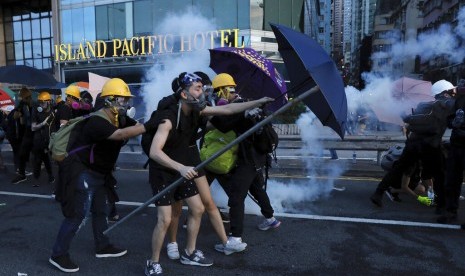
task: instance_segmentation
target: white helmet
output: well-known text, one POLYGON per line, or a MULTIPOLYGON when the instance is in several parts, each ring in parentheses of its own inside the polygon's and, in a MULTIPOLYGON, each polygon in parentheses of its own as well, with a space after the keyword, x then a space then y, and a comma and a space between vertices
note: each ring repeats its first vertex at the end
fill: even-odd
POLYGON ((445 80, 439 80, 432 85, 431 90, 432 96, 435 96, 445 91, 455 88, 455 86, 451 83, 445 80))

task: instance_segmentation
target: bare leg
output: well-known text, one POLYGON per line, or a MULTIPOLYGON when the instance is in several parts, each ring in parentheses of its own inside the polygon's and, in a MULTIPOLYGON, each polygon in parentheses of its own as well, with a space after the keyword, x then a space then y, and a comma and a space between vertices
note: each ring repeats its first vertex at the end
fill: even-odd
POLYGON ((158 219, 152 235, 152 256, 151 260, 154 262, 159 262, 160 253, 165 237, 167 231, 171 221, 172 206, 157 206, 157 213, 158 219))
POLYGON ((211 223, 215 231, 223 244, 226 244, 227 238, 225 230, 221 216, 219 211, 211 195, 210 187, 206 178, 207 177, 201 177, 194 179, 202 202, 205 207, 205 210, 207 213, 211 223))
POLYGON ((189 255, 193 253, 196 248, 196 241, 198 234, 200 226, 202 214, 203 214, 205 210, 199 195, 195 195, 186 199, 185 200, 189 208, 188 209, 187 233, 187 241, 186 248, 189 255))
POLYGON ((177 232, 179 223, 179 219, 181 215, 182 211, 182 201, 177 201, 171 205, 172 207, 171 221, 170 225, 168 229, 168 239, 170 243, 172 242, 176 242, 177 236, 177 232))

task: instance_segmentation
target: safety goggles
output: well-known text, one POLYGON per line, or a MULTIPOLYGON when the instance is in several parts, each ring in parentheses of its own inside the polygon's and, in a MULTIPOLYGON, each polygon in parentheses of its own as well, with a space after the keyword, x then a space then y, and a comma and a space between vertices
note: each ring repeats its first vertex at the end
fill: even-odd
POLYGON ((204 93, 206 94, 210 94, 209 95, 213 93, 214 91, 213 87, 210 85, 204 85, 202 88, 204 93))
POLYGON ((188 87, 193 84, 191 83, 197 82, 201 82, 202 78, 195 74, 191 73, 186 73, 182 79, 180 81, 183 87, 188 87))

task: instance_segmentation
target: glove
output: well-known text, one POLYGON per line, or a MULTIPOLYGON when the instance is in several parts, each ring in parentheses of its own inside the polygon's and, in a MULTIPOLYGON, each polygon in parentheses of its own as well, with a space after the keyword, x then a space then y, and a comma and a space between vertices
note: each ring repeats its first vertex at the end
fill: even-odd
POLYGON ((417 199, 420 203, 427 206, 431 206, 432 202, 432 200, 426 196, 418 196, 417 199))
POLYGON ((246 118, 256 118, 260 117, 261 112, 262 114, 262 109, 261 109, 257 107, 257 108, 250 109, 245 111, 244 116, 246 118))

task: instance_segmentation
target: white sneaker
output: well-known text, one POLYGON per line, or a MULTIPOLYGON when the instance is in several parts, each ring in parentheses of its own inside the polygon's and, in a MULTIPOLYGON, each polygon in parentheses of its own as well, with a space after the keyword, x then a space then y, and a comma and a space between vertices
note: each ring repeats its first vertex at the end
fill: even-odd
POLYGON ((225 255, 229 255, 234 253, 241 252, 245 250, 247 246, 247 243, 242 242, 241 238, 235 238, 229 237, 228 240, 225 245, 223 244, 216 244, 215 246, 215 250, 216 250, 225 254, 225 255))
POLYGON ((169 258, 169 259, 174 260, 180 259, 180 256, 178 248, 178 244, 176 242, 172 242, 167 244, 167 254, 169 258))

